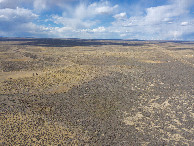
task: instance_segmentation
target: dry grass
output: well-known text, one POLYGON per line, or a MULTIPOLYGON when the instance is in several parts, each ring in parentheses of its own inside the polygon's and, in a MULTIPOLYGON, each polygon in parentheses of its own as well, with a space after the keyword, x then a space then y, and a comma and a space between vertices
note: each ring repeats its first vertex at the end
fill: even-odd
POLYGON ((157 60, 141 60, 141 62, 150 63, 157 64, 161 63, 165 63, 165 62, 157 60))
MULTIPOLYGON (((0 127, 1 136, 0 143, 3 145, 59 145, 57 144, 66 145, 78 145, 79 141, 77 135, 78 133, 82 133, 77 129, 70 129, 61 125, 60 123, 51 123, 47 122, 45 118, 43 116, 33 115, 24 115, 20 113, 15 113, 17 114, 5 114, 1 115, 1 129, 0 127)), ((87 139, 86 137, 85 140, 87 139)))
POLYGON ((45 94, 59 92, 65 92, 69 89, 74 85, 77 85, 85 81, 90 80, 96 76, 97 75, 97 71, 95 67, 85 65, 81 66, 74 65, 61 69, 48 71, 48 72, 38 75, 36 75, 37 72, 30 74, 35 76, 21 78, 15 79, 9 79, 3 82, 0 87, 0 92, 6 94, 11 94, 27 92, 32 92, 30 93, 37 92, 44 92, 45 94))
POLYGON ((26 61, 30 61, 30 59, 28 58, 19 58, 17 59, 7 59, 7 61, 14 61, 19 62, 26 61))

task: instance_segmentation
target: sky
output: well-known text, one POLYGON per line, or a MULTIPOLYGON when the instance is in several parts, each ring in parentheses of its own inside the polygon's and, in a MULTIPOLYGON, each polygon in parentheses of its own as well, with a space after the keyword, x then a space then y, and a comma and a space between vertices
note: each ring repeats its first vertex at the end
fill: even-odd
POLYGON ((0 37, 26 37, 49 38, 71 38, 94 39, 129 39, 152 40, 194 40, 194 0, 0 0, 0 37))

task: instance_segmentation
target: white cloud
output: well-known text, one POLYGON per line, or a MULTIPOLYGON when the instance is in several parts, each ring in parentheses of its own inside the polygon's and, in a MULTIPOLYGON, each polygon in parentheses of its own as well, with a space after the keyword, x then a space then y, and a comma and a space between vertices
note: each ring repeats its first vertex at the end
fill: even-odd
POLYGON ((181 22, 181 25, 184 26, 188 25, 190 23, 188 22, 181 22))
POLYGON ((127 16, 126 12, 122 12, 124 13, 120 13, 113 16, 115 19, 126 19, 127 17, 127 16))
POLYGON ((126 37, 128 35, 126 34, 120 34, 121 37, 126 37))
POLYGON ((194 33, 194 19, 191 12, 189 12, 190 8, 194 5, 194 0, 168 0, 165 5, 144 8, 146 7, 141 5, 142 1, 138 4, 134 3, 131 7, 125 6, 121 9, 119 5, 113 4, 112 1, 102 0, 94 2, 95 1, 81 0, 0 0, 0 35, 10 34, 11 35, 16 35, 21 34, 21 32, 37 36, 58 37, 100 38, 132 38, 143 39, 180 39, 185 35, 194 33), (57 12, 54 14, 50 14, 50 12, 57 12), (41 26, 39 22, 43 23, 41 26))
POLYGON ((118 7, 118 5, 111 6, 111 4, 110 3, 106 1, 104 2, 105 1, 101 1, 97 3, 98 2, 96 2, 88 5, 84 3, 82 3, 75 8, 75 11, 72 12, 72 8, 71 11, 73 14, 74 12, 74 17, 80 18, 80 19, 89 17, 93 17, 97 15, 106 15, 113 14, 114 12, 118 7))
POLYGON ((175 40, 179 38, 182 34, 182 32, 180 31, 169 31, 168 34, 171 38, 172 35, 174 40, 175 38, 175 40))
POLYGON ((106 1, 102 1, 98 2, 97 4, 97 2, 90 4, 87 9, 87 12, 89 12, 89 14, 93 15, 106 14, 110 14, 114 13, 114 12, 118 7, 118 5, 111 6, 110 2, 106 1))
POLYGON ((41 12, 43 10, 49 10, 56 7, 60 8, 64 8, 69 4, 72 2, 77 1, 79 0, 0 0, 0 8, 11 8, 13 9, 17 7, 29 7, 36 10, 36 11, 41 12))
POLYGON ((115 9, 119 6, 117 5, 113 6, 115 7, 106 6, 96 7, 95 11, 97 15, 98 14, 109 14, 113 13, 114 9, 115 9))
POLYGON ((31 21, 35 20, 39 17, 30 10, 22 8, 18 8, 18 7, 15 9, 8 8, 2 9, 0 9, 0 25, 1 33, 0 35, 5 34, 13 36, 17 34, 17 35, 22 33, 26 33, 26 32, 30 33, 35 29, 36 31, 37 27, 37 26, 33 23, 31 21), (34 27, 36 26, 36 28, 34 27))
POLYGON ((95 22, 87 20, 83 20, 75 17, 76 18, 72 18, 62 17, 57 15, 53 15, 51 21, 52 21, 57 24, 61 24, 66 27, 70 27, 75 29, 80 28, 86 28, 90 27, 95 24, 95 22))
POLYGON ((188 10, 183 7, 179 6, 178 7, 176 3, 175 4, 169 5, 160 6, 156 7, 152 7, 147 9, 147 14, 145 18, 145 21, 148 23, 153 23, 151 24, 155 23, 153 24, 159 23, 163 21, 167 21, 171 20, 175 17, 180 16, 180 15, 188 13, 188 10))
POLYGON ((35 10, 39 11, 43 10, 47 8, 46 1, 47 0, 34 0, 34 1, 33 5, 35 10))
POLYGON ((193 26, 186 21, 190 19, 193 19, 188 16, 189 12, 189 7, 191 7, 191 4, 194 4, 194 1, 188 0, 182 1, 184 0, 176 0, 171 2, 166 5, 159 6, 147 8, 145 14, 137 16, 132 16, 128 18, 124 14, 121 15, 121 13, 114 16, 117 19, 112 23, 112 27, 110 27, 110 29, 122 35, 120 36, 122 37, 124 33, 124 36, 134 37, 134 36, 138 39, 181 39, 183 35, 189 34, 194 32, 194 26, 193 26), (122 15, 125 16, 124 19, 119 19, 123 16, 122 15), (187 26, 188 27, 183 27, 183 26, 187 26))
POLYGON ((34 35, 38 34, 42 35, 47 33, 47 36, 55 37, 59 36, 60 37, 76 37, 82 36, 81 30, 88 29, 88 35, 91 33, 102 33, 106 31, 105 27, 99 27, 96 23, 100 23, 101 19, 95 19, 96 17, 101 15, 105 16, 109 16, 115 13, 119 5, 112 5, 110 2, 102 0, 98 2, 88 3, 90 2, 82 1, 76 5, 71 5, 71 2, 79 0, 27 0, 29 1, 23 0, 0 0, 0 29, 6 30, 1 32, 1 36, 5 31, 5 34, 18 34, 19 32, 28 33, 34 35), (40 15, 44 10, 48 11, 53 8, 54 9, 59 8, 60 12, 63 9, 62 15, 56 14, 58 15, 51 15, 49 19, 44 21, 45 23, 50 24, 48 23, 53 22, 59 26, 54 26, 50 25, 46 26, 42 26, 34 23, 39 21, 44 22, 43 21, 36 13, 40 15))
POLYGON ((100 20, 92 20, 92 18, 94 18, 99 15, 108 15, 115 12, 112 11, 114 10, 118 7, 117 5, 111 6, 111 4, 109 2, 105 1, 101 1, 97 3, 97 2, 91 4, 81 3, 77 6, 74 8, 69 9, 66 13, 65 11, 62 16, 56 15, 52 16, 51 22, 52 21, 57 24, 61 24, 66 27, 71 27, 75 29, 89 28, 97 24, 100 20))
POLYGON ((92 32, 105 32, 106 29, 103 27, 97 27, 99 28, 92 29, 91 33, 92 32))
POLYGON ((30 10, 22 8, 18 8, 18 7, 15 9, 6 8, 4 9, 0 9, 0 17, 1 15, 0 20, 1 22, 0 23, 4 22, 2 21, 9 21, 16 22, 18 21, 19 23, 23 22, 30 21, 37 18, 39 16, 35 14, 30 10))

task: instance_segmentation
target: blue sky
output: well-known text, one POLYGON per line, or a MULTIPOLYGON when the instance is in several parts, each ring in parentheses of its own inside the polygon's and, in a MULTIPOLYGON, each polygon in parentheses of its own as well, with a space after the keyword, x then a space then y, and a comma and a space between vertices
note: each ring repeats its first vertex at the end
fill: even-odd
POLYGON ((42 0, 0 0, 0 36, 9 37, 35 37, 70 38, 99 39, 132 39, 155 40, 194 40, 194 0, 115 0, 42 0))

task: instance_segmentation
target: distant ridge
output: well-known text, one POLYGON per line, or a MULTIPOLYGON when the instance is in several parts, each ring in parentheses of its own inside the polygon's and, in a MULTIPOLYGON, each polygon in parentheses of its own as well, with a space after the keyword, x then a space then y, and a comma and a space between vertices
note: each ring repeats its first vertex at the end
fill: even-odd
POLYGON ((99 41, 101 40, 104 41, 102 40, 107 41, 105 40, 110 41, 143 41, 156 42, 160 43, 171 42, 179 43, 184 42, 192 42, 194 41, 184 40, 148 40, 132 39, 90 39, 74 38, 45 38, 29 37, 8 37, 0 36, 0 40, 3 41, 1 40, 5 41, 9 41, 13 40, 11 41, 22 40, 20 41, 24 40, 23 41, 30 39, 35 40, 73 40, 88 41, 99 41))

